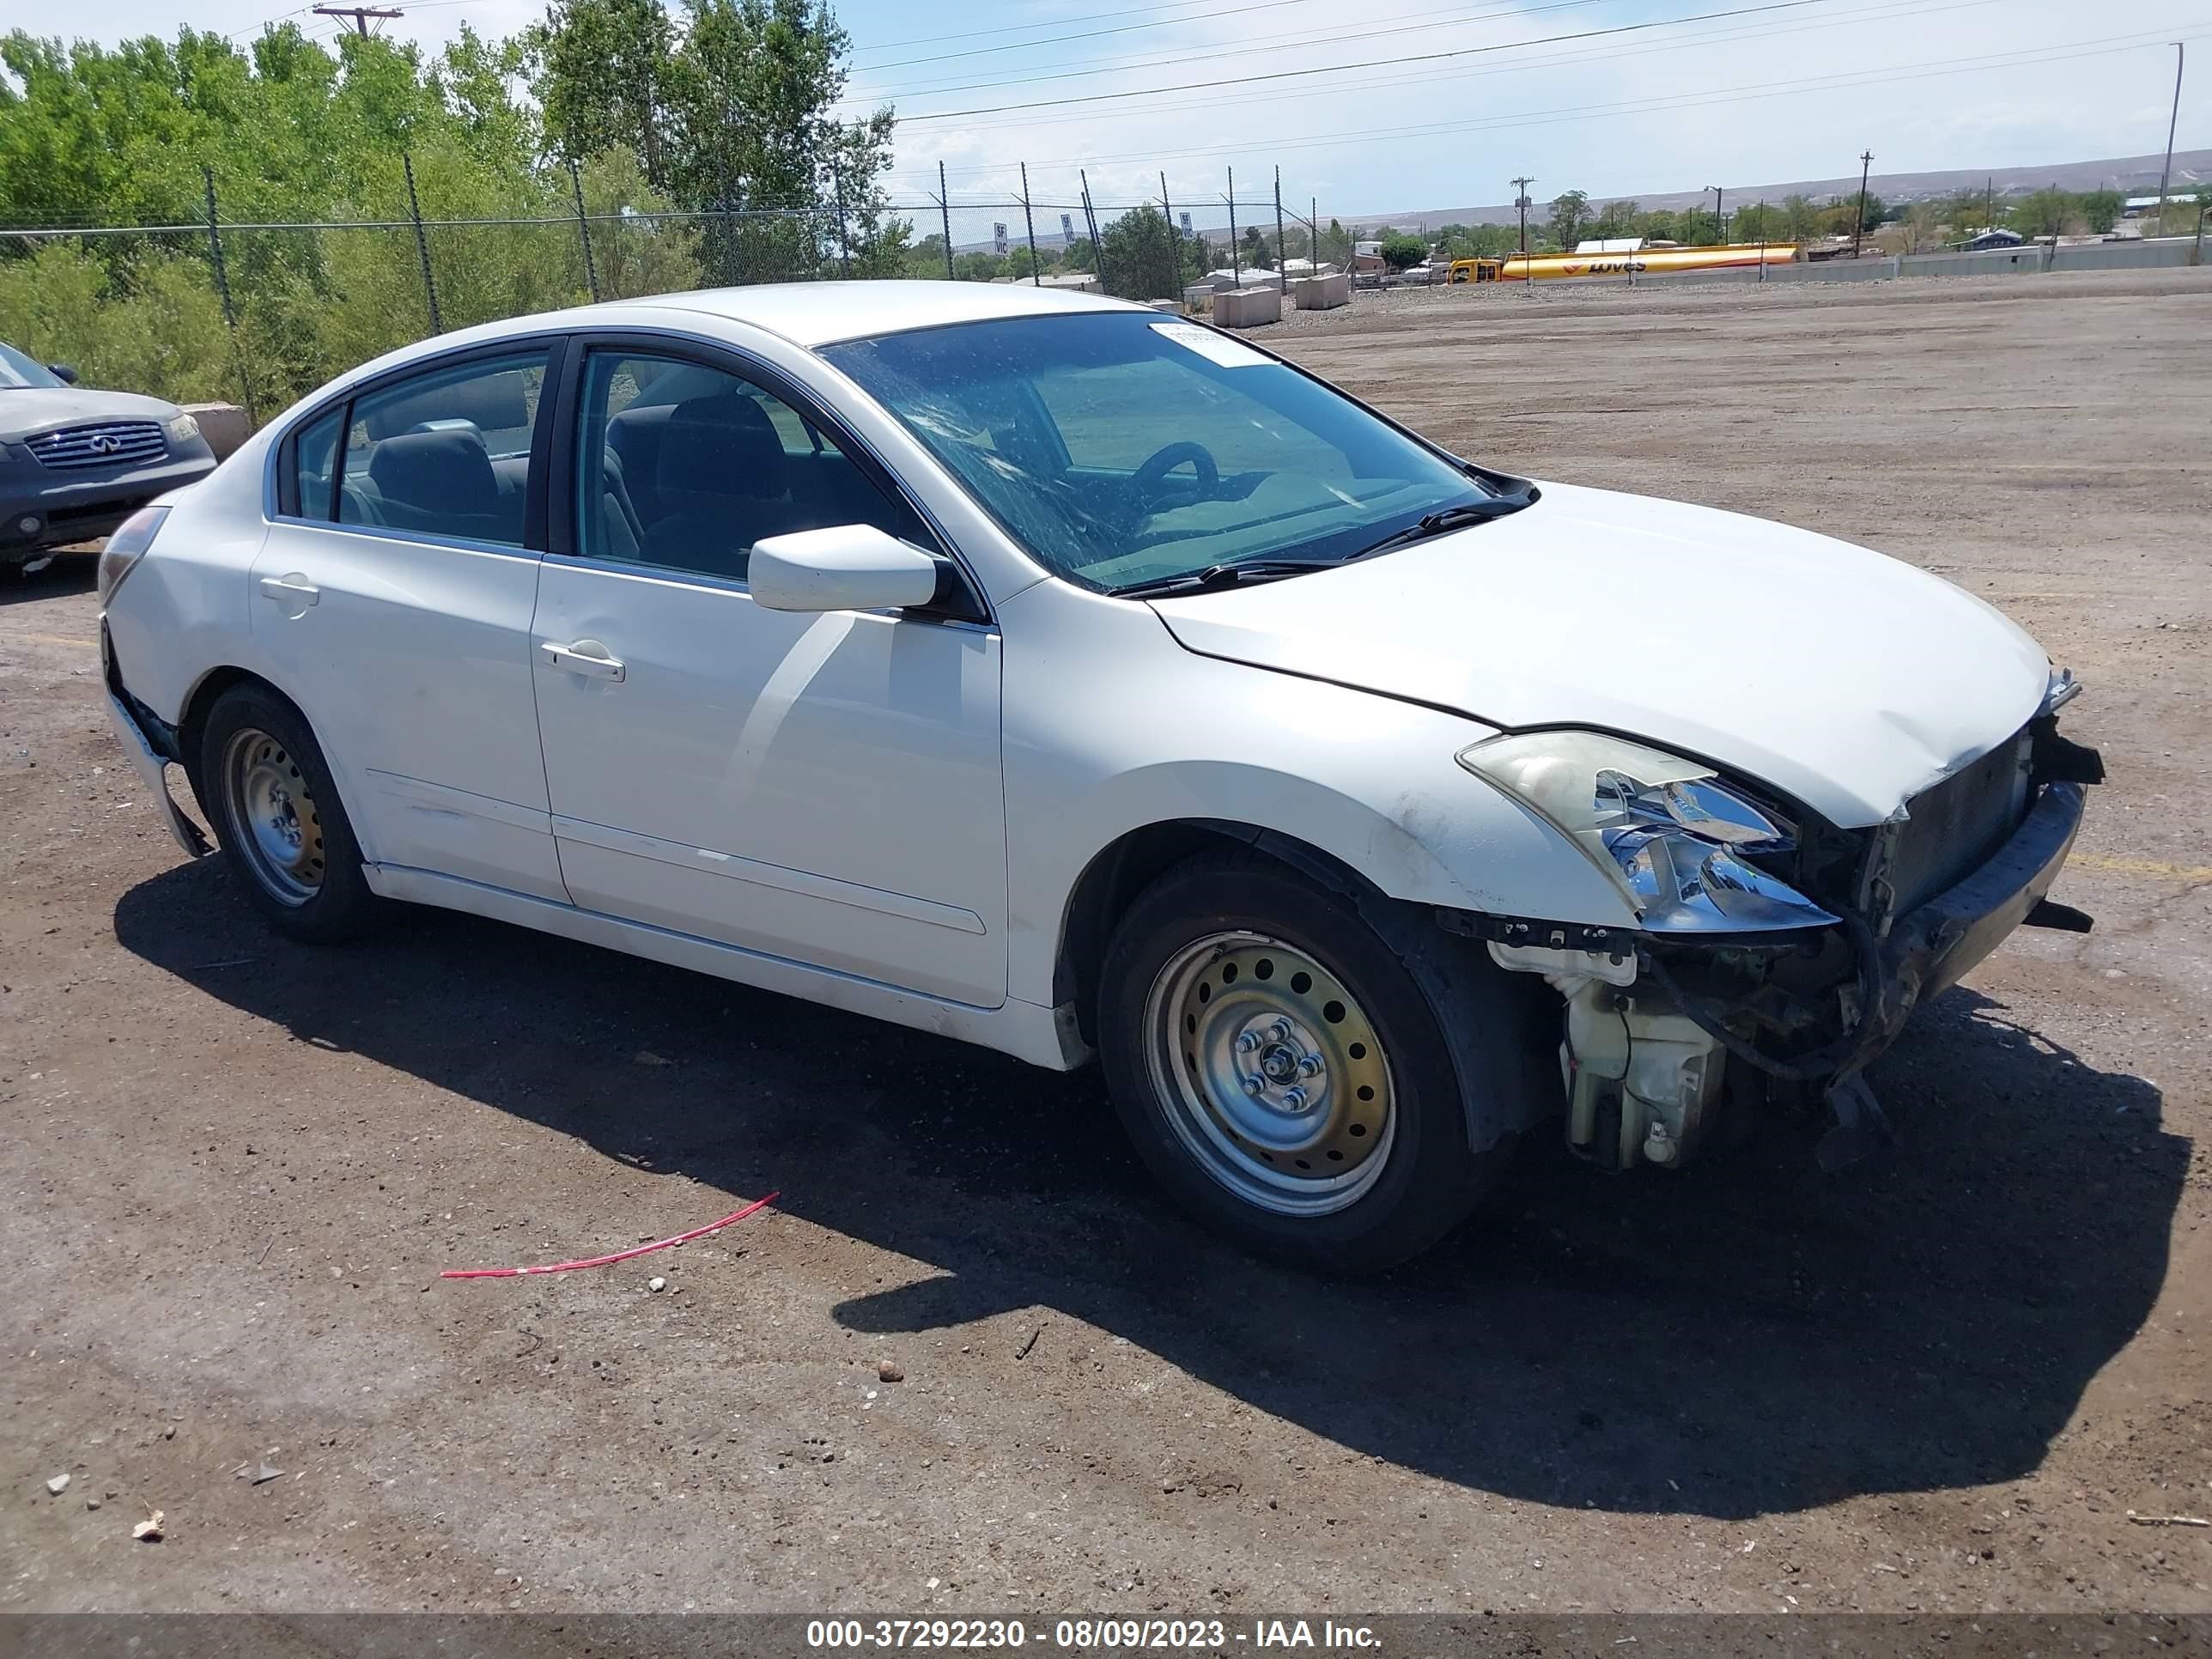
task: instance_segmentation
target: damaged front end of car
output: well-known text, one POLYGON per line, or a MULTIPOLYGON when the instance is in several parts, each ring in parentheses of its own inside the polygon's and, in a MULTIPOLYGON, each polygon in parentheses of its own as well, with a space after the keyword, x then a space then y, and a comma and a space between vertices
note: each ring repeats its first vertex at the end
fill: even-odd
POLYGON ((1638 918, 1636 928, 1605 927, 1457 911, 1438 913, 1447 930, 1483 940, 1500 967, 1543 976, 1565 1000, 1561 1055, 1570 1146, 1604 1168, 1681 1164, 1727 1113, 1776 1101, 1823 1101, 1834 1120, 1820 1154, 1832 1166, 1863 1155, 1885 1132, 1863 1069, 1897 1037, 1914 1009, 1954 983, 2022 924, 2087 932, 2090 918, 2046 899, 2081 822, 2084 789, 2104 778, 2098 753, 2058 735, 2057 712, 2080 689, 2069 674, 2057 673, 2037 715, 2012 737, 1910 797, 1879 827, 1846 830, 1707 765, 1607 734, 1571 731, 1522 732, 1470 746, 1460 763, 1552 823, 1620 889, 1638 918))

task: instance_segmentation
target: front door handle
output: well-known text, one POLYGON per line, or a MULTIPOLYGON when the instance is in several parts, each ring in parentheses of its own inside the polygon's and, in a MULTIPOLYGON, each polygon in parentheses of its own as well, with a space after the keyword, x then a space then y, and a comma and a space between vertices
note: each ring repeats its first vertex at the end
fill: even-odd
POLYGON ((319 591, 302 573, 292 572, 280 577, 263 577, 258 585, 262 595, 273 601, 289 605, 311 606, 319 603, 319 591))
POLYGON ((552 666, 566 672, 619 682, 624 680, 624 665, 610 653, 605 646, 598 641, 586 639, 564 645, 553 641, 542 642, 541 649, 552 666))

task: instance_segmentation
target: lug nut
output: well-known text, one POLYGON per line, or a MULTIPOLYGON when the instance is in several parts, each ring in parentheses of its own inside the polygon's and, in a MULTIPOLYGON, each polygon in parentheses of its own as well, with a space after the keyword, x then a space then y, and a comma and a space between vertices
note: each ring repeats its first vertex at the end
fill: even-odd
POLYGON ((1247 1095, 1256 1097, 1263 1093, 1266 1086, 1264 1079, 1257 1074, 1244 1074, 1240 1080, 1247 1095))
POLYGON ((1299 1074, 1309 1079, 1316 1075, 1323 1069, 1323 1061, 1319 1054, 1309 1053, 1298 1061, 1299 1074))
POLYGON ((1236 1046, 1239 1052, 1249 1054, 1256 1050, 1260 1045, 1260 1038, 1254 1033, 1248 1030, 1240 1035, 1237 1040, 1236 1046))
POLYGON ((1302 1111, 1305 1109, 1308 1098, 1306 1091, 1301 1086, 1293 1085, 1284 1094, 1284 1105, 1292 1112, 1302 1111))
POLYGON ((1273 1024, 1271 1034, 1277 1042, 1287 1042, 1292 1035, 1291 1025, 1286 1018, 1279 1017, 1273 1024))

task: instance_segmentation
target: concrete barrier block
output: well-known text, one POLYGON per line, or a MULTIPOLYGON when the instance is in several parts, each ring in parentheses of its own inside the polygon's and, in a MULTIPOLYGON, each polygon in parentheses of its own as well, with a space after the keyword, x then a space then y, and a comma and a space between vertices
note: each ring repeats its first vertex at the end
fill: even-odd
POLYGON ((1299 279, 1291 284, 1294 308, 1307 310, 1322 310, 1349 305, 1352 296, 1351 277, 1346 272, 1334 275, 1299 279))
POLYGON ((219 403, 194 403, 181 406, 193 417, 217 460, 224 459, 241 447, 252 432, 246 410, 239 405, 219 403))
POLYGON ((1280 321, 1282 311, 1282 295, 1278 288, 1270 287, 1216 294, 1213 302, 1213 318, 1218 325, 1227 328, 1247 328, 1280 321))

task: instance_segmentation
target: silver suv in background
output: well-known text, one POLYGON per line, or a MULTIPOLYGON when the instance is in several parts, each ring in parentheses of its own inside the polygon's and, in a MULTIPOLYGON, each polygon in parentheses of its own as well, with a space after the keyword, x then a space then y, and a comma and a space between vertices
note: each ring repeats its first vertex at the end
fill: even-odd
POLYGON ((67 367, 42 365, 10 345, 0 342, 0 566, 36 566, 47 556, 46 550, 106 536, 138 507, 169 490, 196 482, 213 470, 217 461, 192 416, 167 401, 129 392, 78 388, 67 367))

